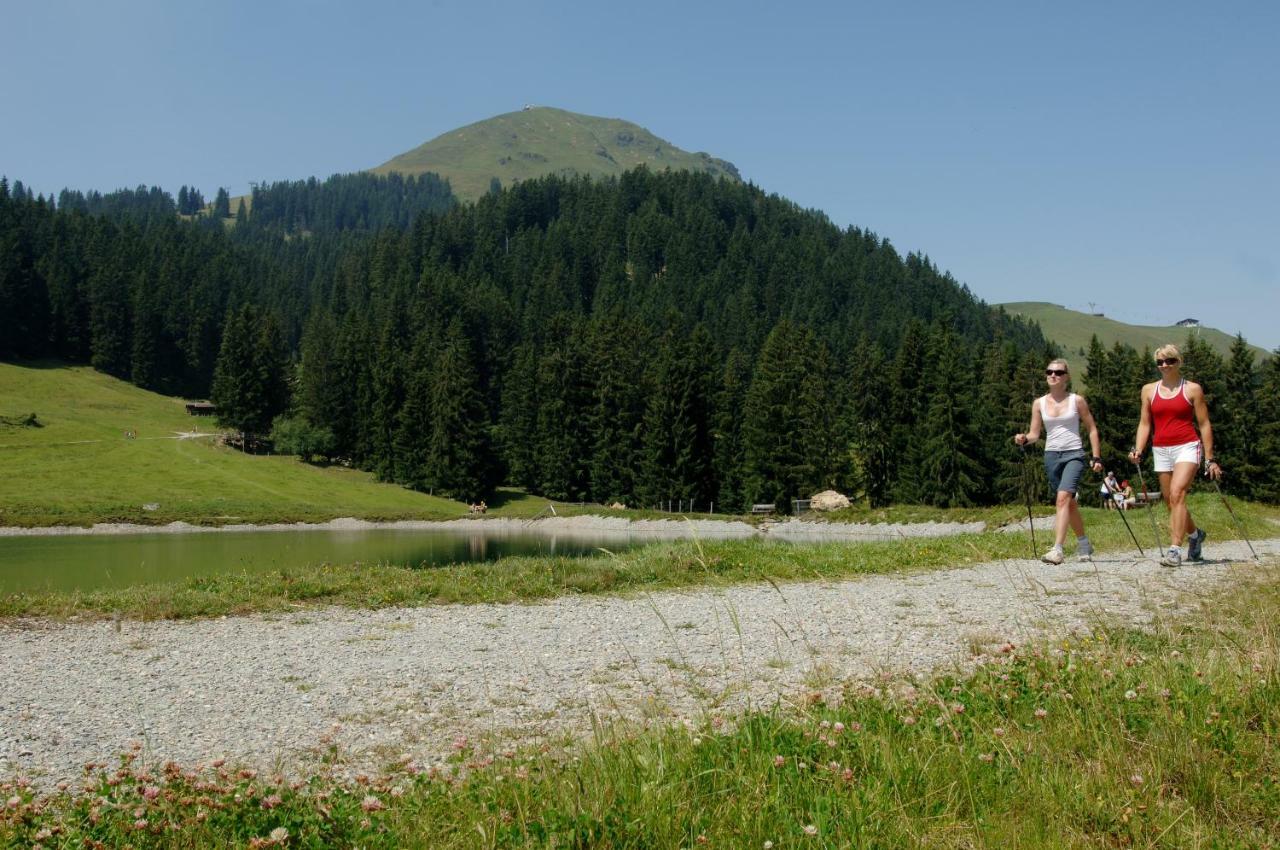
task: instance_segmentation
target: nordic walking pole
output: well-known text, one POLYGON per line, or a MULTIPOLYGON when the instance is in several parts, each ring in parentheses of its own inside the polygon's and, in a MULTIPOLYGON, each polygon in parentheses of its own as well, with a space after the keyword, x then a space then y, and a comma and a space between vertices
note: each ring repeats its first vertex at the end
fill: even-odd
POLYGON ((1134 461, 1138 475, 1140 484, 1147 502, 1147 508, 1152 526, 1156 549, 1158 554, 1162 547, 1158 530, 1154 516, 1154 508, 1151 504, 1149 497, 1151 492, 1146 487, 1141 465, 1141 460, 1134 461))
POLYGON ((1248 546, 1255 561, 1260 563, 1260 559, 1246 533, 1243 524, 1231 507, 1229 502, 1223 493, 1217 479, 1210 478, 1219 497, 1234 521, 1238 529, 1248 546))
POLYGON ((1127 520, 1126 512, 1122 504, 1115 501, 1112 493, 1107 484, 1106 473, 1104 470, 1103 477, 1103 482, 1102 486, 1107 498, 1115 507, 1117 513, 1119 513, 1125 526, 1133 541, 1139 550, 1142 557, 1145 557, 1145 552, 1138 541, 1134 532, 1127 520))
POLYGON ((1024 442, 1020 447, 1022 459, 1023 475, 1022 474, 1024 495, 1027 507, 1032 550, 1032 560, 1037 557, 1038 548, 1036 544, 1034 529, 1034 520, 1032 514, 1031 487, 1028 481, 1028 472, 1026 446, 1024 442))

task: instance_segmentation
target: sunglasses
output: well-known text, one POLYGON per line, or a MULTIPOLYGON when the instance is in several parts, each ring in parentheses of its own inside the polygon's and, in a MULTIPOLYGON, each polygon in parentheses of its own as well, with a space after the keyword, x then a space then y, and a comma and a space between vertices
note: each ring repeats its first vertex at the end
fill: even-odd
POLYGON ((1045 376, 1057 376, 1061 377, 1068 374, 1067 370, 1055 369, 1045 369, 1045 376))
POLYGON ((1178 358, 1169 358, 1165 359, 1156 359, 1155 362, 1157 366, 1168 366, 1177 365, 1179 361, 1178 358))

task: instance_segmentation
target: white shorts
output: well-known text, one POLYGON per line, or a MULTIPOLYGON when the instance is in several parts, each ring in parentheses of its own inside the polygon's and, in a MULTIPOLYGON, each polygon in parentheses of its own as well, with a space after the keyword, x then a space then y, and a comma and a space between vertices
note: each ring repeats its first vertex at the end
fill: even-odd
POLYGON ((1179 445, 1162 447, 1152 446, 1154 469, 1157 473, 1173 471, 1175 464, 1180 463, 1191 463, 1199 466, 1201 459, 1201 443, 1197 441, 1179 445))

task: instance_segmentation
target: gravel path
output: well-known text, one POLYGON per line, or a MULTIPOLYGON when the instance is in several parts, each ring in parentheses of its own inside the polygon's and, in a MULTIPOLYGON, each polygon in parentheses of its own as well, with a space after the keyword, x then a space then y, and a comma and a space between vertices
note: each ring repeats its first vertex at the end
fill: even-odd
MULTIPOLYGON (((149 757, 187 762, 224 756, 262 768, 304 769, 328 739, 349 755, 348 770, 374 769, 406 751, 425 764, 443 759, 458 735, 527 741, 590 732, 592 717, 668 722, 774 704, 886 671, 926 674, 969 662, 976 647, 1070 632, 1106 618, 1143 625, 1158 612, 1177 613, 1241 569, 1252 569, 1242 542, 1210 546, 1210 556, 1235 559, 1169 570, 1118 555, 1055 567, 1026 560, 993 562, 975 567, 834 581, 647 594, 635 597, 569 597, 538 604, 447 606, 369 611, 330 609, 277 617, 258 616, 172 623, 6 623, 0 632, 0 776, 29 775, 43 784, 76 777, 83 762, 111 760, 135 739, 145 742, 149 757)), ((1254 544, 1261 553, 1280 554, 1280 538, 1254 544)))

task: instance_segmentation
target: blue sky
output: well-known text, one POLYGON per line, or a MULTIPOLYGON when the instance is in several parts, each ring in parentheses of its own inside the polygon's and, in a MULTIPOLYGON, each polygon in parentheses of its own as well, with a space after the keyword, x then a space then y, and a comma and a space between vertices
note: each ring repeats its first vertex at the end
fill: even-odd
POLYGON ((321 176, 371 167, 450 129, 532 103, 631 120, 687 150, 705 150, 736 163, 744 176, 767 190, 889 238, 902 251, 921 250, 986 301, 1045 300, 1142 324, 1166 324, 1191 316, 1271 349, 1280 344, 1280 12, 1275 3, 777 3, 597 3, 418 2, 85 2, 9 0, 0 63, 0 172, 41 192, 150 185, 244 192, 252 181, 321 176))

